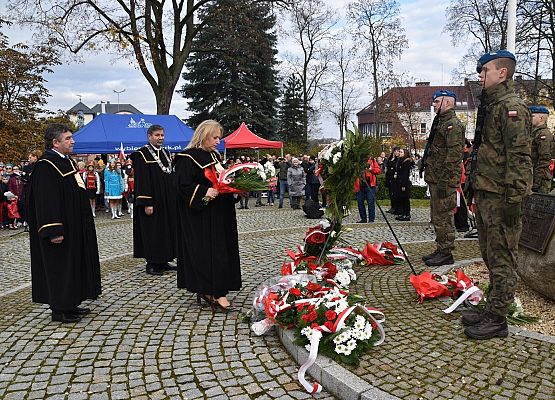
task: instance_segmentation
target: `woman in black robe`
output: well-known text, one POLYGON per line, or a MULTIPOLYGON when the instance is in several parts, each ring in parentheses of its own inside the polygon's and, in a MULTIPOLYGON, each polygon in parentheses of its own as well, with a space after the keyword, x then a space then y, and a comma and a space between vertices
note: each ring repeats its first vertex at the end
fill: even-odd
POLYGON ((231 310, 231 306, 226 296, 230 292, 241 289, 241 277, 236 216, 235 211, 235 200, 233 194, 220 194, 205 176, 205 169, 221 170, 220 157, 216 149, 222 135, 223 129, 217 121, 207 120, 200 124, 186 150, 176 155, 175 162, 175 169, 178 197, 178 238, 177 275, 178 287, 197 294, 198 304, 203 299, 214 309, 225 311, 231 310))
POLYGON ((410 180, 410 173, 415 164, 408 151, 409 150, 399 149, 399 157, 396 166, 395 178, 393 184, 394 193, 397 200, 398 210, 399 215, 394 219, 401 221, 410 221, 411 217, 410 199, 412 182, 410 180))

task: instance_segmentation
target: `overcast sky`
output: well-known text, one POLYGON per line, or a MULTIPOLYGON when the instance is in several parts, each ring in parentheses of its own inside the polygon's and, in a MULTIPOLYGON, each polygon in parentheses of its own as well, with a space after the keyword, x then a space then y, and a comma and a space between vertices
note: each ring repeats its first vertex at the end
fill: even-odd
MULTIPOLYGON (((84 63, 65 63, 54 68, 54 73, 47 75, 47 87, 51 95, 48 102, 48 109, 55 111, 59 109, 67 110, 77 103, 80 95, 84 103, 91 107, 101 101, 117 102, 117 95, 114 91, 126 90, 120 96, 120 103, 131 103, 145 114, 156 113, 155 99, 151 89, 141 73, 127 60, 121 60, 114 63, 105 55, 86 54, 84 63)), ((407 71, 418 81, 430 81, 432 85, 451 84, 451 72, 460 58, 462 51, 452 47, 448 35, 442 32, 444 24, 446 1, 428 0, 400 0, 402 21, 409 44, 401 59, 396 65, 397 71, 407 71)), ((176 93, 173 98, 171 112, 181 118, 186 118, 186 100, 176 93)), ((8 35, 11 44, 30 39, 30 32, 14 27, 4 32, 8 35)), ((324 137, 338 137, 337 127, 328 118, 319 122, 324 137)), ((370 76, 362 84, 362 94, 359 100, 361 108, 370 101, 370 76)), ((327 0, 331 7, 339 9, 349 2, 345 0, 327 0)), ((281 41, 277 51, 283 54, 285 42, 281 41)), ((6 1, 0 0, 0 10, 4 12, 6 1)), ((184 82, 180 81, 177 88, 184 82)))

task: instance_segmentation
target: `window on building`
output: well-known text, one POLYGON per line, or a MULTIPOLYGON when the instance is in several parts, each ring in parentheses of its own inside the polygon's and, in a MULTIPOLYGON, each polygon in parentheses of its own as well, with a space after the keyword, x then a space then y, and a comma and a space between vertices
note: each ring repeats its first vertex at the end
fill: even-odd
POLYGON ((420 133, 426 133, 426 123, 421 123, 420 126, 420 133))

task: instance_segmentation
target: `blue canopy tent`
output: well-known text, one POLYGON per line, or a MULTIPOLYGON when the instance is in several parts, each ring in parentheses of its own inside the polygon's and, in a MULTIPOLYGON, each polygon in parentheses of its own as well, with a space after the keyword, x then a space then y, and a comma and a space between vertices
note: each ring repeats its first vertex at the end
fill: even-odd
MULTIPOLYGON (((173 115, 118 114, 100 114, 73 135, 75 142, 73 151, 77 154, 114 154, 119 153, 122 143, 125 154, 129 154, 143 146, 147 143, 147 130, 152 125, 160 125, 164 128, 165 136, 164 147, 171 152, 178 152, 184 150, 193 136, 194 131, 177 117, 173 115)), ((219 146, 219 150, 224 150, 223 140, 219 146)))

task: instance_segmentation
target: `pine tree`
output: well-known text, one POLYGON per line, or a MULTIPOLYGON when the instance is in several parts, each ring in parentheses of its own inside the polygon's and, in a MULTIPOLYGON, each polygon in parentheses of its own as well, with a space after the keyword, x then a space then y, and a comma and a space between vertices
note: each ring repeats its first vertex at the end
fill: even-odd
POLYGON ((303 123, 303 111, 302 88, 302 82, 294 75, 290 75, 287 80, 283 89, 283 96, 281 100, 279 112, 279 133, 280 139, 287 143, 296 143, 305 145, 303 123))
POLYGON ((269 138, 275 136, 276 122, 276 101, 278 94, 276 66, 276 51, 275 17, 271 12, 267 3, 256 3, 250 0, 221 0, 213 3, 203 9, 200 16, 204 26, 193 42, 193 54, 186 64, 187 72, 183 73, 183 77, 186 81, 179 93, 190 100, 189 110, 193 113, 187 122, 194 127, 207 118, 218 120, 223 126, 226 133, 232 132, 244 121, 252 131, 261 136, 269 138))

